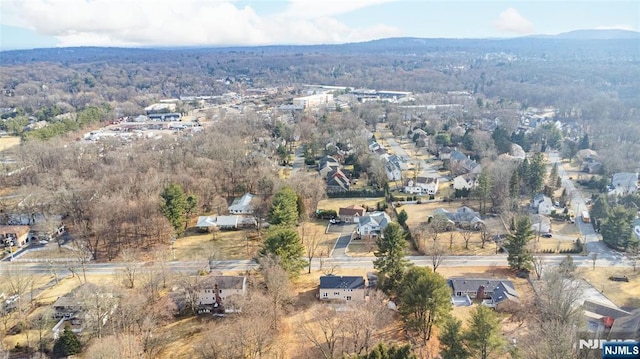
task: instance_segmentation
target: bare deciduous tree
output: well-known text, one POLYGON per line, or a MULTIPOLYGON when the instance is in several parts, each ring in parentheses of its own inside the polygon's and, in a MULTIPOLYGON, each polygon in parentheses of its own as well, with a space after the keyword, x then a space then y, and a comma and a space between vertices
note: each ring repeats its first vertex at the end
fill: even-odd
POLYGON ((465 228, 461 230, 460 231, 461 235, 462 235, 465 246, 465 249, 469 250, 468 246, 473 233, 471 229, 469 228, 465 228))
POLYGON ((315 305, 309 312, 310 318, 299 325, 300 331, 304 338, 313 344, 323 359, 333 359, 343 354, 340 345, 344 337, 344 321, 340 314, 336 312, 335 308, 331 306, 315 305))
POLYGON ((539 280, 541 279, 544 267, 544 258, 540 255, 534 255, 533 258, 532 262, 537 279, 539 280))
POLYGON ((437 242, 433 242, 430 249, 429 249, 428 253, 432 263, 433 271, 436 272, 438 268, 442 263, 446 257, 447 253, 445 249, 438 243, 437 242))
POLYGON ((274 329, 278 329, 279 313, 284 305, 292 299, 293 295, 290 279, 287 273, 278 262, 277 259, 271 256, 265 256, 260 258, 259 262, 260 266, 260 270, 265 282, 267 296, 270 300, 271 304, 271 324, 274 329))

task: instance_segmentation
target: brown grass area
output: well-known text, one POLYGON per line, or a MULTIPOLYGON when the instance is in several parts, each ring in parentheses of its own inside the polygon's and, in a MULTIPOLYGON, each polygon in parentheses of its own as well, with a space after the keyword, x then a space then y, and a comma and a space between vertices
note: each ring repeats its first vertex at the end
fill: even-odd
POLYGON ((75 258, 76 253, 68 248, 60 247, 54 244, 52 244, 41 250, 29 250, 28 252, 21 256, 21 258, 30 259, 43 259, 66 258, 75 258))
POLYGON ((603 294, 608 297, 611 301, 620 306, 640 307, 640 269, 634 272, 632 268, 626 268, 598 267, 594 270, 586 267, 577 269, 577 276, 583 278, 596 288, 603 291, 603 294), (611 276, 627 276, 630 282, 615 282, 608 279, 611 276))
MULTIPOLYGON (((429 218, 437 208, 443 208, 452 212, 464 205, 472 205, 475 203, 462 201, 458 202, 442 202, 439 201, 413 205, 404 205, 398 208, 398 211, 405 210, 408 215, 407 223, 412 233, 422 239, 420 245, 427 246, 431 244, 432 237, 427 233, 420 234, 421 230, 420 227, 426 224, 429 218)), ((468 248, 469 249, 465 249, 464 240, 460 231, 447 232, 440 233, 438 237, 438 243, 448 250, 449 248, 450 236, 453 235, 453 245, 450 252, 455 255, 488 255, 495 254, 496 248, 492 241, 486 242, 482 249, 480 232, 472 232, 468 248)), ((486 218, 485 223, 489 232, 492 234, 504 233, 505 229, 503 224, 499 217, 494 218, 486 218)))
POLYGON ((375 198, 340 198, 326 199, 319 202, 317 208, 321 209, 330 210, 334 210, 337 212, 339 208, 346 207, 353 205, 357 205, 366 208, 376 208, 377 203, 386 200, 382 197, 375 198))
POLYGON ((0 137, 0 151, 3 151, 10 148, 20 144, 21 139, 17 136, 7 136, 3 137, 0 137))
POLYGON ((213 233, 204 233, 192 232, 188 235, 177 240, 174 245, 176 260, 184 260, 205 259, 214 252, 217 259, 246 259, 253 258, 262 243, 255 230, 239 230, 237 231, 216 231, 213 233))
MULTIPOLYGON (((325 233, 326 231, 328 221, 324 220, 319 220, 311 219, 298 226, 297 228, 303 243, 308 240, 315 240, 318 244, 314 258, 315 257, 327 257, 333 248, 337 239, 340 234, 338 233, 325 233)), ((308 250, 307 246, 305 244, 305 252, 308 250)))

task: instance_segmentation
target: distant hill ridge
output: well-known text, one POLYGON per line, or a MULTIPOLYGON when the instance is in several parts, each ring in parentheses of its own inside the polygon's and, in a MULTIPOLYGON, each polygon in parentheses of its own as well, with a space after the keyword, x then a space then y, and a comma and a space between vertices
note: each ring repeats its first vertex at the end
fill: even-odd
POLYGON ((576 30, 555 35, 536 35, 526 36, 529 38, 546 38, 580 40, 602 40, 625 39, 640 39, 640 32, 620 29, 584 29, 582 30, 576 30))

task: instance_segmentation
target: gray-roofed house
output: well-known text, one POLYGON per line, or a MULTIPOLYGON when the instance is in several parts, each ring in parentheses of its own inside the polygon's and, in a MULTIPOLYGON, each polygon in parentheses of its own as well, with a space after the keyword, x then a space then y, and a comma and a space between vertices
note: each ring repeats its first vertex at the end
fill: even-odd
POLYGON ((372 212, 374 213, 363 215, 365 216, 360 217, 356 231, 359 239, 370 240, 374 240, 382 236, 382 232, 391 221, 390 217, 384 212, 372 212))
POLYGON ((547 217, 541 214, 530 214, 531 221, 532 227, 531 225, 532 230, 536 233, 551 233, 551 220, 547 217))
POLYGON ((221 230, 228 230, 242 228, 254 228, 258 225, 254 216, 247 216, 231 215, 229 216, 199 216, 197 222, 196 227, 201 228, 208 228, 210 229, 215 227, 221 230))
POLYGON ((214 313, 219 308, 223 313, 227 313, 235 311, 231 305, 223 306, 230 300, 243 298, 246 294, 247 288, 247 280, 246 276, 238 276, 216 275, 204 277, 197 287, 193 294, 197 312, 200 313, 214 313))
POLYGON ((640 309, 634 309, 629 315, 615 319, 610 331, 609 336, 611 338, 619 339, 636 340, 636 341, 640 340, 640 309))
POLYGON ((445 209, 441 208, 435 210, 433 216, 433 220, 451 223, 460 228, 467 228, 477 230, 481 230, 485 225, 484 221, 481 218, 481 214, 468 207, 464 206, 451 213, 445 209))
POLYGON ((253 214, 254 208, 251 203, 255 196, 249 193, 245 193, 242 197, 235 198, 232 204, 228 208, 229 213, 234 214, 253 214))
POLYGON ((551 198, 539 192, 533 199, 531 206, 534 210, 536 210, 538 214, 546 215, 550 215, 553 210, 555 210, 551 198))
POLYGON ((472 299, 478 299, 483 301, 483 304, 494 308, 497 310, 511 310, 519 306, 519 298, 512 281, 504 279, 488 279, 466 278, 450 278, 448 282, 453 291, 453 295, 458 297, 467 295, 472 299))
POLYGON ((361 276, 343 276, 327 275, 320 277, 319 298, 322 300, 333 300, 356 301, 364 301, 366 293, 365 290, 365 279, 361 276))
POLYGON ((612 184, 614 188, 610 193, 610 194, 622 196, 632 194, 636 192, 638 188, 639 175, 636 171, 635 173, 617 173, 613 175, 612 180, 612 184))

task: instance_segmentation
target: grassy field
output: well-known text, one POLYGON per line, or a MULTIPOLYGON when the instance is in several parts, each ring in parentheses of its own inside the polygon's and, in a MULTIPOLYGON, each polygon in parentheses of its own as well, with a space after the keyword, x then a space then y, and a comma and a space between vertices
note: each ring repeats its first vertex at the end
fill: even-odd
POLYGON ((216 231, 212 233, 199 233, 194 231, 184 237, 179 238, 174 244, 175 260, 192 260, 205 259, 213 257, 217 259, 246 259, 253 258, 256 254, 261 244, 261 242, 255 230, 240 230, 236 231, 216 231))
POLYGON ((365 208, 376 208, 376 204, 385 200, 383 197, 371 198, 359 198, 339 198, 327 199, 323 200, 318 203, 318 209, 330 210, 334 210, 338 213, 339 208, 347 207, 352 205, 356 205, 361 206, 365 208))
POLYGON ((613 302, 619 306, 640 307, 640 269, 634 272, 632 268, 607 268, 597 267, 594 269, 585 267, 577 269, 577 276, 586 280, 599 290, 613 302), (627 276, 630 282, 616 282, 608 279, 611 276, 627 276))
POLYGON ((6 136, 4 137, 0 137, 0 152, 20 144, 21 139, 19 138, 21 137, 14 136, 6 136))

